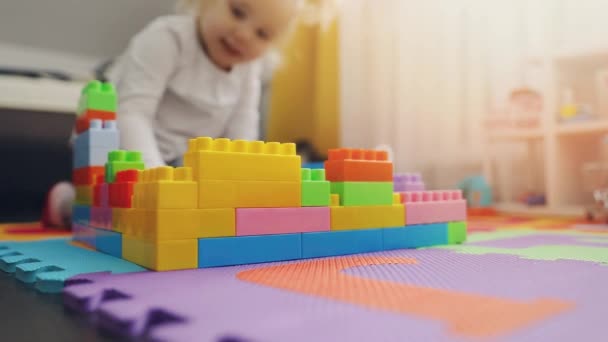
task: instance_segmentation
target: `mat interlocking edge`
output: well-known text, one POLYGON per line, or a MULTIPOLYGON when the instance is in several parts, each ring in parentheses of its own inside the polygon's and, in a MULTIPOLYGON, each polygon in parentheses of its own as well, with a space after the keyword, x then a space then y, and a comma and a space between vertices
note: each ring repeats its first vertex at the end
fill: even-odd
POLYGON ((26 283, 33 284, 36 289, 42 292, 57 293, 62 291, 66 279, 78 275, 99 272, 105 272, 120 273, 145 271, 141 267, 121 259, 72 245, 71 240, 63 238, 39 241, 21 242, 0 242, 0 269, 5 272, 15 274, 16 278, 26 283))
MULTIPOLYGON (((598 263, 567 260, 534 260, 508 254, 517 248, 479 255, 443 249, 409 250, 275 264, 163 273, 150 273, 115 275, 98 274, 81 276, 69 280, 64 295, 66 305, 74 310, 97 315, 97 325, 120 335, 133 337, 146 336, 169 341, 212 341, 227 336, 236 336, 248 341, 371 341, 429 340, 433 341, 495 339, 506 341, 570 341, 575 339, 596 340, 604 335, 601 314, 608 304, 603 284, 608 283, 608 268, 598 263)), ((497 232, 500 238, 513 238, 497 232)), ((528 232, 518 232, 529 237, 534 237, 528 232)))

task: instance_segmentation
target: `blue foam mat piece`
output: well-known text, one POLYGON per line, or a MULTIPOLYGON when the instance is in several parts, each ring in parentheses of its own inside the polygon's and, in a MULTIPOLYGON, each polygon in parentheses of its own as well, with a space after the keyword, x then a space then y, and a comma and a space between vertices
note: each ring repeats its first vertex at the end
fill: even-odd
POLYGON ((0 269, 8 273, 14 273, 18 279, 26 283, 31 283, 39 291, 49 293, 57 293, 62 291, 65 280, 71 277, 84 274, 102 272, 125 273, 145 271, 145 269, 130 262, 101 253, 72 245, 69 238, 29 242, 0 242, 0 269))

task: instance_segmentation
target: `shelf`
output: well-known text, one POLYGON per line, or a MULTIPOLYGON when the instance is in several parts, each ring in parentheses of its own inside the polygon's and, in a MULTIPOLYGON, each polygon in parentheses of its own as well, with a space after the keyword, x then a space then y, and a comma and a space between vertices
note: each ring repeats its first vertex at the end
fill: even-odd
POLYGON ((543 131, 539 129, 509 129, 507 130, 498 131, 494 132, 490 132, 488 136, 490 140, 500 141, 501 140, 528 140, 543 139, 544 135, 543 131))
POLYGON ((497 211, 510 214, 537 216, 552 216, 575 217, 584 217, 585 213, 585 206, 558 206, 554 207, 548 206, 528 206, 524 204, 515 202, 505 202, 503 203, 498 203, 494 206, 497 211))
POLYGON ((567 123, 562 123, 557 125, 556 132, 558 136, 583 135, 583 134, 594 133, 608 132, 608 120, 588 120, 590 121, 567 123))

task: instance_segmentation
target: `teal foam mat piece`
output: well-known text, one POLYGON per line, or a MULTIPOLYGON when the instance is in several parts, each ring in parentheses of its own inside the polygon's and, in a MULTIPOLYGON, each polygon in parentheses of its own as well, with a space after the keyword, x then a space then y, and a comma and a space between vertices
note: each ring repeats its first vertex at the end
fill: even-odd
POLYGON ((101 272, 122 273, 145 271, 145 269, 130 262, 95 251, 82 248, 71 244, 71 239, 59 239, 29 242, 0 242, 0 269, 5 272, 15 274, 16 278, 23 282, 31 284, 39 291, 47 293, 54 293, 61 292, 67 279, 78 275, 101 272))

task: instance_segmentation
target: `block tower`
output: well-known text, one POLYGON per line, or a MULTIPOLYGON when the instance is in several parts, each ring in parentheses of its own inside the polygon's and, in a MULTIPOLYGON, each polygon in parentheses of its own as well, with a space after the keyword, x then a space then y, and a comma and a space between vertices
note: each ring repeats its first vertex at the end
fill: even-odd
POLYGON ((94 240, 94 235, 88 225, 91 219, 91 210, 94 204, 96 183, 104 174, 104 170, 107 154, 111 151, 119 148, 119 136, 116 124, 117 97, 115 89, 111 84, 93 81, 83 88, 78 106, 78 117, 76 123, 76 136, 73 146, 73 174, 72 181, 76 188, 76 200, 73 210, 73 228, 81 242, 91 245, 94 240))

